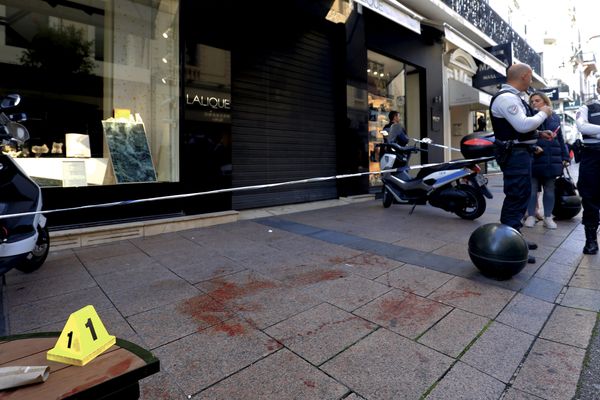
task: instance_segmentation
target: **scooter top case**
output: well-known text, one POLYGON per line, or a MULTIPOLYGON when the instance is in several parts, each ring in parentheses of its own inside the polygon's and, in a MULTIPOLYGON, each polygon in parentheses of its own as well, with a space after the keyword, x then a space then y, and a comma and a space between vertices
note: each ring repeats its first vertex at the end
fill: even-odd
POLYGON ((462 154, 466 159, 470 159, 484 157, 490 157, 494 156, 494 147, 495 137, 493 132, 479 132, 467 135, 462 138, 460 144, 460 149, 462 154))

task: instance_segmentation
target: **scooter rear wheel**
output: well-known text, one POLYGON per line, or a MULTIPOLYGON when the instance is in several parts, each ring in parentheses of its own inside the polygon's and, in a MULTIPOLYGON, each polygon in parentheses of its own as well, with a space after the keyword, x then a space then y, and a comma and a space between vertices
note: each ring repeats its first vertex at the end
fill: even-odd
POLYGON ((393 201, 393 196, 390 192, 385 186, 383 189, 382 201, 383 205, 384 208, 388 208, 392 205, 393 201))
POLYGON ((480 191, 473 187, 465 184, 457 185, 457 189, 462 190, 467 196, 467 201, 464 207, 459 210, 455 211, 456 215, 464 219, 471 220, 478 218, 485 212, 486 206, 486 201, 484 197, 480 191))
POLYGON ((25 273, 30 273, 35 271, 41 267, 45 261, 48 255, 50 247, 50 242, 49 233, 47 227, 42 228, 38 226, 38 237, 34 249, 30 252, 22 263, 15 267, 18 270, 25 273))

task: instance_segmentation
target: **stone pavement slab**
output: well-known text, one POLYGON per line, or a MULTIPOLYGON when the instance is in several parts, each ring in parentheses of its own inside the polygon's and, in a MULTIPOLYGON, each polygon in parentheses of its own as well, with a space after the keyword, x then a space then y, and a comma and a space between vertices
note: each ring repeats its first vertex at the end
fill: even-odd
POLYGON ((401 262, 381 256, 367 252, 366 252, 355 257, 349 259, 342 263, 335 265, 334 268, 337 267, 344 271, 358 275, 359 275, 368 279, 375 279, 385 273, 394 270, 403 264, 401 262))
POLYGON ((409 264, 406 264, 401 267, 394 270, 376 279, 376 281, 396 288, 422 296, 427 296, 454 277, 448 274, 409 264))
POLYGON ((350 276, 338 279, 320 282, 309 286, 303 290, 306 293, 331 303, 345 310, 350 312, 372 300, 391 290, 388 286, 372 281, 356 275, 350 275, 350 276))
POLYGON ((563 285, 557 282, 551 281, 534 276, 530 279, 520 293, 533 297, 549 302, 554 303, 557 298, 562 291, 563 285))
POLYGON ((378 326, 365 320, 331 305, 323 303, 313 308, 303 312, 268 328, 265 332, 291 350, 314 365, 319 365, 331 358, 373 331, 378 326))
POLYGON ((111 301, 122 314, 126 317, 140 313, 179 300, 197 295, 199 291, 194 286, 183 280, 178 278, 156 280, 147 285, 134 287, 121 290, 117 292, 108 294, 111 301))
POLYGON ((427 397, 428 400, 474 399, 483 400, 495 400, 499 398, 504 390, 505 385, 500 381, 466 364, 459 361, 451 368, 450 372, 441 379, 433 390, 427 397))
POLYGON ((564 306, 599 312, 600 310, 600 291, 588 289, 572 287, 568 287, 565 294, 560 301, 560 304, 564 306))
POLYGON ((390 291, 366 305, 354 311, 355 314, 389 329, 404 336, 414 339, 422 334, 452 310, 452 308, 438 302, 406 292, 396 289, 390 291))
POLYGON ((40 326, 55 322, 66 320, 71 312, 75 311, 91 303, 98 312, 105 309, 113 307, 107 296, 97 287, 82 289, 53 297, 11 307, 9 300, 8 304, 9 326, 9 333, 14 334, 32 330, 40 326))
POLYGON ((98 259, 85 262, 85 267, 90 274, 94 277, 113 273, 135 268, 157 261, 141 251, 135 251, 135 252, 98 259))
POLYGON ((600 290, 600 269, 591 268, 579 267, 575 272, 570 281, 568 286, 589 289, 600 290))
POLYGON ((157 348, 154 352, 161 362, 161 368, 170 373, 182 388, 186 394, 194 394, 214 384, 263 358, 269 354, 281 348, 281 345, 243 320, 230 320, 157 348))
POLYGON ((212 400, 226 400, 255 398, 260 399, 283 399, 332 400, 341 398, 350 390, 289 351, 283 349, 274 354, 255 363, 248 368, 238 373, 227 380, 220 382, 194 398, 212 400))
POLYGON ((538 339, 534 345, 521 370, 512 385, 516 388, 549 400, 556 400, 571 399, 575 394, 578 380, 585 354, 585 350, 542 339, 538 339))
POLYGON ((508 290, 486 283, 481 283, 459 277, 455 277, 427 297, 429 298, 488 318, 494 318, 502 310, 515 294, 513 291, 508 290))
POLYGON ((418 342, 426 345, 451 357, 457 358, 485 327, 489 321, 488 319, 456 308, 449 313, 445 317, 418 339, 418 342))
POLYGON ((364 398, 377 400, 382 399, 417 399, 446 372, 452 363, 452 359, 426 347, 416 343, 397 334, 382 328, 370 335, 323 365, 321 369, 338 381, 342 382, 352 390, 364 398))
POLYGON ((547 320, 554 307, 554 304, 525 295, 517 294, 498 316, 496 321, 533 335, 537 335, 547 320))
POLYGON ((189 298, 145 311, 128 317, 127 321, 140 336, 148 348, 153 349, 160 346, 228 320, 237 316, 234 312, 226 308, 223 304, 204 294, 200 294, 189 298))
POLYGON ((579 309, 557 306, 554 310, 540 334, 540 338, 542 338, 561 343, 586 349, 590 340, 597 317, 596 313, 579 309))
POLYGON ((461 361, 505 383, 508 383, 534 340, 533 336, 497 322, 493 322, 488 328, 468 350, 461 358, 461 361))

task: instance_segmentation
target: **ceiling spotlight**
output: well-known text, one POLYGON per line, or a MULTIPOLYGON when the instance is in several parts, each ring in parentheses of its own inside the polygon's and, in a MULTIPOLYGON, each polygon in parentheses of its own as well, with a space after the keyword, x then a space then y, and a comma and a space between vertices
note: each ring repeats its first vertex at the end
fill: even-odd
POLYGON ((163 38, 168 39, 171 33, 171 28, 168 28, 167 30, 162 33, 163 38))

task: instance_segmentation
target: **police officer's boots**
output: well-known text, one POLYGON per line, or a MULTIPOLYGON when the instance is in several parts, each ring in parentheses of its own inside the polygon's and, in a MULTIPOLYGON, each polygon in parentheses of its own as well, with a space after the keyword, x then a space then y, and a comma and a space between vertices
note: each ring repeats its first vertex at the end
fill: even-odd
POLYGON ((598 252, 597 231, 597 226, 593 227, 589 226, 585 226, 585 230, 586 242, 582 252, 585 254, 595 254, 598 252))

